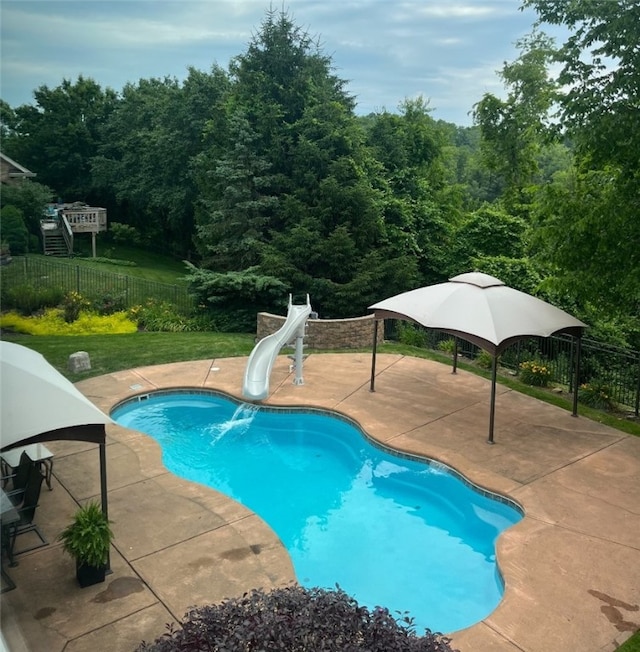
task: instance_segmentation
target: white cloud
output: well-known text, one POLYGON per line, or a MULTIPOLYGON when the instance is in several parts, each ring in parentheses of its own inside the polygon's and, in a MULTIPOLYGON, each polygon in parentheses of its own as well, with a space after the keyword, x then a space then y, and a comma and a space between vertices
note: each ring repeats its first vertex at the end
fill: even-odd
MULTIPOLYGON (((0 37, 2 44, 0 95, 13 106, 32 101, 32 91, 43 84, 56 86, 65 78, 74 80, 80 73, 116 90, 142 78, 173 76, 183 79, 189 66, 208 71, 214 62, 226 68, 230 58, 244 53, 250 40, 258 31, 269 7, 269 0, 50 0, 43 2, 28 0, 2 0, 0 7, 0 37)), ((435 117, 469 124, 467 113, 489 88, 498 93, 502 85, 495 74, 505 60, 513 60, 517 55, 513 43, 531 29, 534 16, 518 11, 518 0, 464 0, 449 4, 444 0, 286 0, 285 5, 295 24, 320 37, 324 53, 330 56, 337 74, 349 81, 347 89, 358 97, 358 113, 365 113, 384 107, 394 110, 403 99, 421 94, 432 99, 435 117)), ((278 11, 282 3, 273 1, 273 7, 278 11)))
POLYGON ((462 44, 465 41, 461 38, 457 37, 448 37, 436 39, 436 43, 439 45, 448 46, 453 46, 462 44))
POLYGON ((441 4, 428 4, 418 10, 420 14, 441 18, 483 18, 496 13, 497 9, 495 3, 491 5, 484 5, 479 3, 463 5, 444 2, 441 4))

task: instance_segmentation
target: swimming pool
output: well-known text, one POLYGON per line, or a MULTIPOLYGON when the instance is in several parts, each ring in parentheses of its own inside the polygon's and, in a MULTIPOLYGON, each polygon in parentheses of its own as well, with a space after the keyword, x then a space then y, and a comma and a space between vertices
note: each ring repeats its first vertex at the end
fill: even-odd
POLYGON ((300 584, 305 586, 340 587, 367 607, 384 606, 394 614, 407 612, 414 620, 418 634, 425 628, 448 633, 471 625, 490 614, 500 601, 503 587, 495 559, 495 542, 500 533, 523 517, 515 504, 475 489, 442 465, 394 455, 372 444, 350 421, 318 411, 259 407, 236 402, 212 392, 165 391, 128 400, 114 409, 111 415, 119 424, 152 435, 162 447, 164 465, 175 474, 219 490, 255 511, 274 529, 289 552, 300 584))

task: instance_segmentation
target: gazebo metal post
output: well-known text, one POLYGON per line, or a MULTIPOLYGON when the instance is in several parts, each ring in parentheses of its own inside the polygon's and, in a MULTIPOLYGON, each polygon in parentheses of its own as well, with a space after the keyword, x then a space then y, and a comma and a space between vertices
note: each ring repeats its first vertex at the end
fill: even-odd
POLYGON ((573 402, 572 416, 577 417, 578 415, 578 402, 579 380, 580 367, 581 349, 581 342, 582 338, 581 333, 574 338, 576 343, 576 351, 574 373, 573 402))
POLYGON ((454 336, 453 364, 452 369, 452 374, 456 374, 457 372, 458 350, 458 338, 454 336))
POLYGON ((489 444, 494 444, 494 426, 495 406, 496 390, 497 368, 497 352, 493 354, 492 369, 491 390, 490 407, 489 435, 487 442, 489 444))
MULTIPOLYGON (((106 444, 103 440, 99 445, 100 475, 101 497, 101 507, 103 513, 108 522, 108 508, 107 485, 106 456, 106 444)), ((106 572, 111 572, 110 563, 110 552, 109 552, 106 565, 106 572)))
POLYGON ((106 473, 106 445, 103 441, 99 446, 100 474, 101 502, 102 513, 108 518, 107 482, 106 473))
POLYGON ((372 351, 372 362, 370 384, 370 391, 375 393, 375 378, 376 360, 377 346, 378 332, 379 320, 374 318, 373 340, 372 351))

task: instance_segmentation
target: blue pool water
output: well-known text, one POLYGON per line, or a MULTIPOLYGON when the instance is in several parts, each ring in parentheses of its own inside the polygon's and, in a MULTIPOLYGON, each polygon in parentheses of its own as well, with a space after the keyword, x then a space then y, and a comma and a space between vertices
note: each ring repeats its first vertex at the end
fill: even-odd
POLYGON ((495 541, 501 532, 521 519, 520 511, 473 489, 442 466, 393 455, 371 444, 356 427, 344 420, 321 412, 266 409, 234 402, 214 394, 177 392, 169 394, 162 392, 140 401, 132 400, 116 408, 111 415, 119 424, 152 435, 162 446, 164 465, 173 473, 221 491, 260 515, 273 529, 289 551, 300 585, 334 588, 336 584, 369 608, 380 606, 412 616, 419 634, 425 629, 450 633, 481 620, 495 608, 502 597, 502 583, 495 562, 495 541))

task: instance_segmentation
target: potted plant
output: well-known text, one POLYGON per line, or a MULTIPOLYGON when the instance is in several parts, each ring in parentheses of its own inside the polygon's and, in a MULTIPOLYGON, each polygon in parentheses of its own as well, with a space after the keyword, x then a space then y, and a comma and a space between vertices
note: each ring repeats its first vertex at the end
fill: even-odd
POLYGON ((76 576, 81 588, 104 581, 109 554, 110 545, 114 536, 108 520, 97 502, 89 502, 77 511, 73 520, 62 532, 57 539, 63 543, 63 550, 76 560, 76 576))

